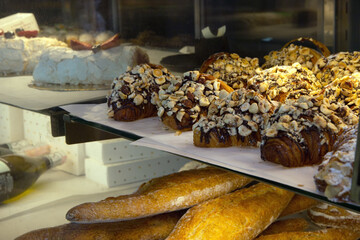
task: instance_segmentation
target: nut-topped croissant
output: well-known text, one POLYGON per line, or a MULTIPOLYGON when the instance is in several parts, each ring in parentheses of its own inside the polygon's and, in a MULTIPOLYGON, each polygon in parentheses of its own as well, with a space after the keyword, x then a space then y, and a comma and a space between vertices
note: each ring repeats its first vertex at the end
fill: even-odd
POLYGON ((258 58, 242 57, 235 53, 229 53, 221 52, 212 55, 206 60, 205 60, 200 68, 200 73, 206 73, 212 75, 216 78, 220 79, 226 82, 230 86, 235 89, 241 88, 246 86, 246 81, 253 76, 256 72, 260 71, 259 63, 258 58))
POLYGON ((324 88, 324 96, 333 102, 341 102, 345 104, 351 108, 356 114, 359 114, 360 96, 360 73, 358 72, 353 73, 353 74, 345 76, 341 78, 338 78, 333 81, 324 88))
POLYGON ((351 74, 360 70, 360 51, 355 51, 353 52, 341 52, 331 55, 327 57, 323 57, 318 60, 313 69, 313 71, 316 76, 321 82, 323 86, 325 86, 330 83, 337 78, 341 78, 345 76, 351 75, 351 74))
POLYGON ((215 78, 208 74, 202 74, 197 71, 184 72, 183 78, 173 81, 168 85, 163 85, 158 93, 153 93, 153 98, 158 106, 158 115, 164 124, 174 130, 191 130, 193 124, 198 121, 200 117, 206 115, 211 102, 226 94, 234 90, 222 81, 215 78))
POLYGON ((323 157, 327 152, 332 150, 337 135, 341 133, 345 127, 358 123, 358 118, 348 106, 338 102, 331 102, 326 98, 319 100, 314 97, 303 96, 295 100, 287 100, 284 104, 280 104, 271 117, 270 116, 269 125, 265 131, 261 145, 261 158, 266 161, 277 163, 287 167, 298 167, 308 165, 319 164, 323 159, 323 157))
POLYGON ((273 100, 277 101, 282 102, 289 98, 294 99, 298 98, 303 95, 309 95, 310 93, 314 94, 313 92, 319 91, 319 87, 321 86, 320 82, 314 75, 311 71, 306 68, 302 67, 299 63, 295 63, 290 66, 278 66, 267 69, 264 70, 255 75, 247 81, 247 89, 252 89, 268 98, 269 100, 273 100))
POLYGON ((273 104, 260 94, 252 90, 248 90, 243 88, 234 91, 224 98, 213 101, 209 107, 209 114, 200 119, 193 127, 193 141, 195 146, 202 147, 218 147, 241 146, 249 146, 258 147, 261 140, 261 134, 263 127, 267 122, 274 108, 273 104))
POLYGON ((287 43, 278 51, 271 51, 268 55, 264 56, 265 62, 262 66, 263 69, 270 68, 276 66, 280 66, 284 65, 286 66, 290 66, 296 62, 297 62, 302 66, 312 70, 315 64, 320 58, 324 56, 326 57, 330 55, 330 52, 326 46, 320 42, 314 39, 310 38, 299 38, 292 40, 287 43), (296 45, 295 42, 304 43, 311 43, 315 47, 321 51, 318 51, 314 48, 309 47, 301 45, 296 45))
POLYGON ((157 110, 156 103, 153 102, 151 98, 153 92, 158 92, 160 87, 163 85, 168 84, 176 79, 176 77, 170 73, 167 69, 161 66, 152 64, 141 64, 131 68, 130 68, 118 78, 113 81, 110 94, 107 98, 108 110, 108 116, 113 118, 118 121, 132 121, 147 117, 156 116, 157 110))

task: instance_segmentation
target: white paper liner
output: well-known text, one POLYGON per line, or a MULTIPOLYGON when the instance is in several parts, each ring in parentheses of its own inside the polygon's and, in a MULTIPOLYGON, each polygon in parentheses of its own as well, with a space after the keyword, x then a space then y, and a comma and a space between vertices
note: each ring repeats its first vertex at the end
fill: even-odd
POLYGON ((257 148, 243 148, 239 147, 219 148, 200 148, 193 145, 193 136, 191 131, 182 133, 179 135, 164 126, 157 117, 149 118, 131 122, 120 122, 107 118, 107 108, 106 104, 87 104, 85 105, 69 105, 61 107, 70 112, 70 114, 91 122, 97 123, 115 129, 132 133, 142 137, 144 137, 130 144, 148 147, 164 151, 199 160, 203 162, 219 166, 261 178, 266 179, 314 194, 322 195, 324 194, 317 192, 313 177, 319 166, 312 166, 293 168, 287 168, 277 164, 263 161, 260 157, 260 150, 257 148))

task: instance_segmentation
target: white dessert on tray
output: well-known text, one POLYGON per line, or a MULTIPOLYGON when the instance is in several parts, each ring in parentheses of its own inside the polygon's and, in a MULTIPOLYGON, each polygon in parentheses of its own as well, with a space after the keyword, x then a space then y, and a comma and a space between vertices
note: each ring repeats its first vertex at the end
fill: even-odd
POLYGON ((67 84, 72 85, 85 85, 94 84, 98 85, 110 83, 123 72, 125 72, 128 66, 134 66, 149 61, 149 58, 146 52, 139 47, 124 44, 109 49, 96 51, 90 50, 81 50, 77 51, 66 47, 58 47, 50 48, 44 51, 37 66, 36 67, 33 74, 34 83, 37 87, 45 84, 58 84, 63 85, 67 84))
POLYGON ((4 33, 3 35, 0 35, 0 76, 17 75, 31 75, 40 58, 41 53, 42 54, 43 50, 55 46, 61 46, 65 47, 67 45, 65 43, 52 38, 38 37, 31 38, 21 37, 14 36, 13 38, 6 38, 4 33))

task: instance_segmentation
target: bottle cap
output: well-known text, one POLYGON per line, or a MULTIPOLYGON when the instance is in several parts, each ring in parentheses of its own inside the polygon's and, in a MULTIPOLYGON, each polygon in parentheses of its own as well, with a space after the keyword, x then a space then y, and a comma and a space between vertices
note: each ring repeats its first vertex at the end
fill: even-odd
POLYGON ((50 161, 51 163, 51 167, 54 167, 60 165, 64 163, 67 157, 64 153, 58 152, 53 152, 55 153, 50 153, 50 154, 46 156, 50 161))

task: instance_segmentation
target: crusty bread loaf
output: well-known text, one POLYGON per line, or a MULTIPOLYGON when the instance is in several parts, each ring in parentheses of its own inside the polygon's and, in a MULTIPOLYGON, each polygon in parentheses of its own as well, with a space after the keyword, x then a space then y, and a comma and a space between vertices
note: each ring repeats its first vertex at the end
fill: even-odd
POLYGON ((309 209, 307 213, 312 222, 321 227, 345 228, 360 231, 360 214, 355 212, 350 211, 339 207, 324 203, 318 205, 309 209))
POLYGON ((161 177, 153 179, 144 184, 133 194, 114 197, 110 197, 104 200, 97 202, 81 204, 70 209, 65 217, 72 222, 99 222, 134 219, 187 208, 199 203, 228 193, 244 186, 252 181, 251 179, 229 171, 212 167, 196 169, 174 173, 161 177))
POLYGON ((267 184, 259 183, 247 188, 245 188, 205 202, 197 205, 189 209, 181 218, 170 235, 166 240, 198 239, 202 239, 206 240, 210 239, 214 240, 219 239, 253 239, 273 222, 274 222, 289 202, 293 196, 293 193, 267 184))
POLYGON ((295 240, 356 240, 360 237, 360 233, 345 229, 337 229, 331 228, 333 229, 325 229, 316 231, 308 232, 287 232, 276 234, 260 236, 257 240, 290 240, 288 239, 295 240))
POLYGON ((285 232, 289 232, 302 231, 306 230, 309 226, 309 222, 304 218, 293 218, 289 219, 279 220, 273 223, 266 229, 260 234, 263 235, 267 235, 280 233, 285 232))
POLYGON ((158 240, 165 239, 170 233, 177 222, 184 212, 184 210, 170 213, 167 213, 145 218, 127 221, 122 221, 106 223, 82 224, 72 223, 31 231, 20 236, 15 240, 53 240, 57 239, 66 240, 113 240, 117 239, 128 240, 158 240))
POLYGON ((315 205, 319 204, 319 201, 315 199, 298 194, 295 194, 295 195, 292 199, 288 205, 280 215, 280 217, 281 217, 297 213, 304 211, 310 208, 315 206, 315 205))

